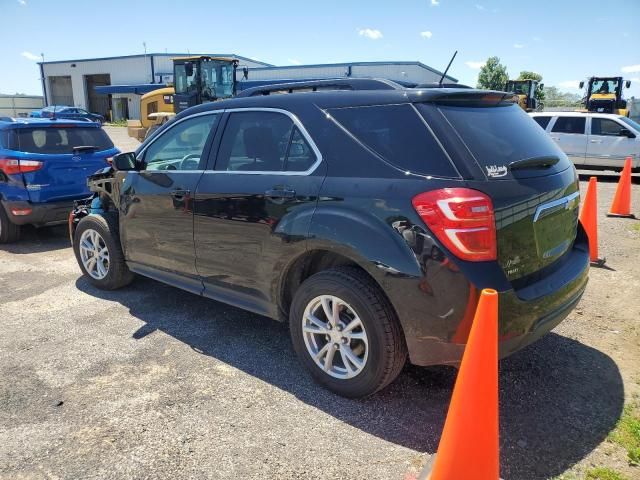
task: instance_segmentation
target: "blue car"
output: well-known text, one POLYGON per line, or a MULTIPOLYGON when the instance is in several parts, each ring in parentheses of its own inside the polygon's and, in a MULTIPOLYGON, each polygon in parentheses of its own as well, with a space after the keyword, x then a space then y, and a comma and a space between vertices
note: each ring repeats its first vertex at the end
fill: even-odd
POLYGON ((53 106, 49 106, 39 110, 35 110, 30 113, 30 117, 37 118, 51 118, 55 117, 58 118, 85 121, 90 121, 102 124, 104 122, 105 118, 101 115, 89 112, 87 110, 80 108, 61 105, 57 105, 53 106))
POLYGON ((0 120, 0 243, 8 243, 19 239, 21 225, 47 226, 66 222, 75 200, 88 197, 87 176, 110 165, 112 156, 120 152, 99 124, 82 121, 39 119, 26 119, 0 120))

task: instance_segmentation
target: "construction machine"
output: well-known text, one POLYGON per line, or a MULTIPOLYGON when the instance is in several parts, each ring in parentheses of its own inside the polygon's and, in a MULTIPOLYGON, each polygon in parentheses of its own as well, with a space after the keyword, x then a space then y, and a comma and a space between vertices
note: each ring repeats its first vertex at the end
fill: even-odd
POLYGON ((542 111, 544 106, 536 97, 536 91, 544 89, 544 84, 540 83, 537 80, 528 79, 524 80, 510 80, 506 83, 505 90, 507 92, 512 93, 518 97, 518 104, 527 112, 538 111, 542 111))
POLYGON ((237 59, 226 57, 195 56, 191 57, 178 57, 173 59, 173 86, 164 87, 152 91, 142 96, 140 102, 140 122, 130 121, 128 127, 129 136, 142 140, 148 136, 178 113, 192 106, 231 97, 236 95, 236 72, 238 64, 237 59))
MULTIPOLYGON (((624 100, 622 91, 624 87, 629 88, 631 84, 630 80, 624 81, 622 77, 592 77, 588 80, 586 94, 583 100, 586 110, 590 112, 607 113, 612 113, 628 117, 629 113, 626 100, 624 100)), ((583 89, 585 85, 585 81, 581 81, 579 87, 583 89)))

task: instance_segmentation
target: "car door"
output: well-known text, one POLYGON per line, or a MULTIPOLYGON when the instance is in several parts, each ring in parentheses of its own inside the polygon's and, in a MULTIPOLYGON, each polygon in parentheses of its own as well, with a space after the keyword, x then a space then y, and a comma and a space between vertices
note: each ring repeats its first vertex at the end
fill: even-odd
POLYGON ((633 154, 634 140, 623 134, 623 130, 627 130, 627 126, 611 118, 599 117, 592 117, 586 157, 586 165, 618 168, 622 168, 626 157, 633 154))
POLYGON ((583 165, 585 162, 585 158, 587 146, 586 123, 586 117, 582 116, 557 116, 551 128, 550 136, 576 165, 583 165))
POLYGON ((208 149, 220 116, 214 112, 206 112, 181 119, 172 124, 140 151, 137 157, 142 166, 142 170, 128 173, 121 188, 120 226, 125 254, 131 269, 198 293, 203 289, 195 269, 195 253, 193 239, 193 196, 207 160, 208 149))
POLYGON ((269 316, 276 316, 276 302, 272 297, 280 273, 290 261, 305 250, 307 233, 324 175, 324 167, 320 153, 302 124, 291 114, 282 110, 260 109, 227 110, 225 128, 219 139, 214 169, 205 172, 197 188, 194 224, 197 270, 203 280, 205 288, 204 294, 269 316))

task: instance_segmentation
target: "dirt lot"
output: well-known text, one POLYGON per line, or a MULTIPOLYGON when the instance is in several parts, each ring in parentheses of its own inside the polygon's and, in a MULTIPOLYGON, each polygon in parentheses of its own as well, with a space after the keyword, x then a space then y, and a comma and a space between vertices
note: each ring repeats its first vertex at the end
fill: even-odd
MULTIPOLYGON (((342 399, 316 386, 295 359, 285 327, 273 321, 139 277, 130 288, 113 292, 98 291, 81 278, 64 227, 43 230, 27 229, 22 242, 0 248, 0 478, 351 478, 400 479, 417 472, 436 448, 455 377, 454 369, 407 367, 397 382, 381 393, 362 402, 342 399)), ((618 177, 599 176, 601 254, 607 257, 607 269, 592 269, 587 293, 576 311, 557 329, 537 343, 501 362, 501 474, 504 479, 582 478, 592 466, 610 466, 629 479, 640 478, 640 467, 629 467, 624 449, 605 439, 618 420, 625 404, 640 394, 640 221, 604 217, 618 177)), ((640 214, 640 185, 635 182, 632 201, 636 213, 640 214)), ((117 143, 127 136, 121 129, 109 129, 117 143)))

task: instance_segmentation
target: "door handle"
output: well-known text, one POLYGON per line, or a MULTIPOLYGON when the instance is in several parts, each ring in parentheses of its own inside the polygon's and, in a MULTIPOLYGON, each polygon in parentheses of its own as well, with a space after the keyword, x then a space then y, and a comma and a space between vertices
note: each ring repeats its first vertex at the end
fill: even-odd
POLYGON ((270 189, 265 192, 265 197, 273 199, 289 199, 295 197, 295 190, 289 189, 279 189, 270 189))
POLYGON ((560 137, 552 137, 554 136, 550 137, 554 140, 559 141, 560 139, 560 137))
POLYGON ((602 143, 602 140, 590 140, 590 143, 602 143))
POLYGON ((182 199, 190 194, 190 190, 186 189, 175 189, 170 192, 170 193, 172 197, 178 200, 182 199))

